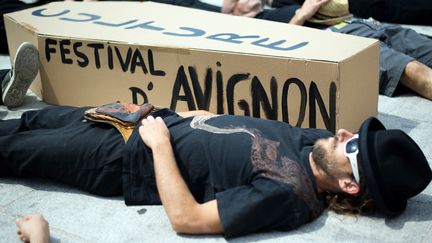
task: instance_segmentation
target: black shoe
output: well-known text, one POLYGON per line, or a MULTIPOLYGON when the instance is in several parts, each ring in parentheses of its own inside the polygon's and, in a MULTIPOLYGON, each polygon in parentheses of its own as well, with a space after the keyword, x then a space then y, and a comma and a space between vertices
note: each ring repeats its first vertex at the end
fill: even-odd
POLYGON ((20 106, 23 102, 27 91, 30 85, 36 76, 39 70, 39 56, 38 51, 35 46, 30 43, 23 43, 18 47, 17 51, 11 71, 4 77, 1 84, 2 94, 2 99, 4 104, 9 108, 20 106))

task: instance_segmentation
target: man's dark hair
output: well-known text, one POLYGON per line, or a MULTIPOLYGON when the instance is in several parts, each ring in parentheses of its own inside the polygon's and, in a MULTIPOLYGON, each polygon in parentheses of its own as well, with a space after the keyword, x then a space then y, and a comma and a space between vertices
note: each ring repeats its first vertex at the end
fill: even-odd
POLYGON ((360 193, 357 195, 351 195, 339 193, 333 193, 329 192, 326 196, 326 206, 331 210, 338 214, 363 215, 370 214, 375 211, 373 203, 367 188, 365 184, 365 179, 363 175, 361 175, 360 182, 360 193))

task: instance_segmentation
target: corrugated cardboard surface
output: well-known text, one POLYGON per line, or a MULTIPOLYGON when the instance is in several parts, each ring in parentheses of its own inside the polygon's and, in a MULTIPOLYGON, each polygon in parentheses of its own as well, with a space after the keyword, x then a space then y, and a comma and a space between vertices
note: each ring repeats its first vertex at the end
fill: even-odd
POLYGON ((92 3, 59 2, 6 15, 6 22, 11 53, 24 40, 34 42, 41 52, 41 82, 31 86, 48 103, 68 105, 98 105, 115 101, 123 101, 141 103, 145 101, 177 110, 207 109, 214 112, 246 115, 287 121, 291 124, 306 127, 319 127, 334 130, 343 124, 345 128, 356 129, 364 118, 377 113, 378 81, 378 43, 373 40, 267 21, 232 16, 149 2, 96 2, 92 3))

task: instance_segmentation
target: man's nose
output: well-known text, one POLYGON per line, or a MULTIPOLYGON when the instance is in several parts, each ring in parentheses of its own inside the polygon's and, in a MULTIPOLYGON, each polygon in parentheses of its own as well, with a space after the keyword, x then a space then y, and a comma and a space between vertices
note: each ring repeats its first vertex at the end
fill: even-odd
POLYGON ((349 131, 345 129, 340 129, 338 130, 336 136, 337 134, 338 139, 340 142, 344 142, 354 136, 354 134, 349 131))

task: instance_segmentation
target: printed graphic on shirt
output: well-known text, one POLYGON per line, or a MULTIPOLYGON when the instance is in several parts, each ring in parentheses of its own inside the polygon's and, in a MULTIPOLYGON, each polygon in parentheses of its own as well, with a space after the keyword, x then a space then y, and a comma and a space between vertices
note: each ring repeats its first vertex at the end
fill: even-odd
POLYGON ((206 131, 211 133, 222 134, 245 133, 250 134, 252 142, 251 155, 251 161, 253 165, 253 170, 254 174, 259 175, 284 183, 292 185, 295 193, 301 199, 308 205, 312 212, 312 217, 316 217, 319 216, 323 209, 322 205, 317 198, 312 182, 307 174, 300 166, 297 162, 292 160, 286 156, 282 155, 280 149, 279 151, 280 142, 269 139, 262 136, 260 131, 256 129, 250 129, 242 127, 230 127, 220 128, 207 124, 206 121, 217 116, 197 116, 193 118, 190 125, 192 128, 206 131))
POLYGON ((277 181, 293 185, 294 193, 306 203, 312 211, 312 217, 316 217, 320 215, 323 209, 322 205, 317 198, 314 190, 312 182, 306 172, 302 169, 298 163, 285 156, 280 155, 279 147, 280 143, 263 137, 258 134, 253 140, 252 149, 252 161, 255 173, 261 174, 262 176, 273 179, 277 181))
POLYGON ((205 122, 210 119, 218 116, 220 115, 213 115, 211 116, 195 116, 192 120, 190 124, 191 127, 195 129, 205 130, 205 131, 218 134, 229 134, 238 133, 242 132, 250 134, 253 138, 255 135, 247 130, 248 129, 240 128, 220 128, 206 124, 205 122))

